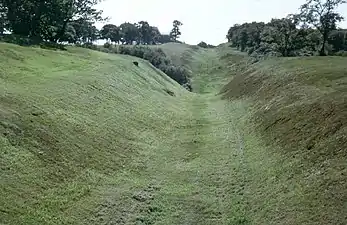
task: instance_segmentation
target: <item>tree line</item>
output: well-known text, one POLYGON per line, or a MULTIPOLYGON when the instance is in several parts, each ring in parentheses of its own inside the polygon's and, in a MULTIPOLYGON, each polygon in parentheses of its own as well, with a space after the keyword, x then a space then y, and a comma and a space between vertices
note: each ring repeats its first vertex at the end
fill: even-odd
POLYGON ((307 0, 299 9, 298 14, 292 14, 280 19, 273 19, 268 23, 260 22, 256 22, 240 24, 236 24, 229 29, 226 37, 233 47, 254 56, 262 55, 283 56, 294 56, 313 55, 318 54, 322 56, 329 54, 335 54, 339 52, 347 51, 347 29, 338 29, 336 24, 344 19, 340 14, 336 12, 337 7, 347 2, 343 0, 307 0))
POLYGON ((109 43, 125 44, 129 45, 135 42, 138 44, 147 45, 154 45, 160 43, 176 42, 181 35, 180 28, 183 24, 177 20, 173 20, 173 26, 172 31, 168 34, 162 34, 157 27, 151 25, 146 21, 141 21, 137 23, 127 23, 129 22, 124 23, 119 26, 112 24, 107 24, 103 26, 99 33, 99 38, 105 40, 109 43))
POLYGON ((126 22, 118 26, 111 24, 107 24, 100 30, 95 26, 96 22, 104 22, 109 19, 102 16, 102 11, 94 8, 101 0, 56 0, 52 1, 32 0, 0 0, 0 35, 7 31, 14 35, 25 37, 32 39, 54 43, 68 43, 77 44, 92 43, 97 40, 102 39, 115 43, 128 44, 135 42, 139 44, 152 44, 165 43, 173 41, 177 41, 181 34, 180 30, 181 22, 177 20, 173 21, 173 27, 170 34, 161 34, 158 28, 145 21, 141 21, 137 23, 132 23, 126 22))

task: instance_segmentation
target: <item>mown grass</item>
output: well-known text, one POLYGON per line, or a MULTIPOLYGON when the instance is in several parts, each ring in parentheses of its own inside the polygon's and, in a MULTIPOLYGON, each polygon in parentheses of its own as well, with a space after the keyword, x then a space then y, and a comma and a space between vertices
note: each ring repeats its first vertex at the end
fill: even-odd
POLYGON ((224 108, 224 102, 212 95, 200 95, 190 93, 142 60, 139 67, 132 65, 133 57, 110 55, 79 48, 69 48, 67 52, 58 52, 1 44, 2 57, 1 72, 1 160, 1 223, 8 224, 214 224, 241 224, 247 221, 242 199, 242 173, 238 137, 231 128, 230 115, 224 108), (173 91, 174 96, 168 95, 167 90, 173 91))
POLYGON ((190 93, 145 61, 133 57, 102 53, 79 48, 69 48, 63 52, 21 47, 0 43, 0 89, 2 94, 0 98, 0 166, 1 172, 0 223, 5 224, 210 224, 346 224, 346 158, 343 150, 345 145, 344 98, 345 84, 344 65, 339 58, 314 58, 296 59, 276 59, 251 65, 246 57, 224 46, 213 49, 195 49, 185 66, 191 68, 196 93, 190 93), (320 111, 306 111, 302 109, 314 109, 318 102, 324 113, 324 106, 337 106, 326 116, 320 111), (305 140, 312 132, 314 143, 308 151, 305 140), (218 92, 233 76, 232 80, 222 91, 229 101, 222 100, 218 92), (133 60, 141 62, 138 68, 132 64, 133 60))
POLYGON ((103 200, 103 193, 99 191, 113 184, 117 184, 124 168, 131 172, 138 170, 139 165, 128 166, 138 157, 142 149, 153 148, 150 144, 143 144, 139 139, 159 135, 180 110, 177 98, 170 96, 165 90, 173 91, 177 97, 187 92, 176 83, 144 61, 137 59, 141 64, 138 68, 132 64, 133 57, 111 55, 72 47, 67 52, 51 51, 34 48, 27 48, 1 43, 0 52, 0 88, 1 92, 0 103, 1 194, 0 200, 1 210, 1 223, 10 224, 76 224, 89 217, 93 216, 92 212, 103 200))

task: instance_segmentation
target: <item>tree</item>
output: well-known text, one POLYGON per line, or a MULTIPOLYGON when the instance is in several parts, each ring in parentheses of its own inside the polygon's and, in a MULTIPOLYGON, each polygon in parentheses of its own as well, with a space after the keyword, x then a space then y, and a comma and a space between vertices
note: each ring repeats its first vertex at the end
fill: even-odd
POLYGON ((61 37, 60 41, 75 44, 77 39, 76 40, 77 36, 76 31, 74 26, 70 23, 69 23, 66 28, 66 31, 62 37, 61 37))
POLYGON ((312 25, 320 32, 322 41, 322 45, 319 54, 322 56, 326 55, 325 50, 325 46, 328 40, 328 37, 331 31, 336 29, 336 23, 342 21, 343 17, 335 11, 338 6, 347 2, 344 0, 307 0, 307 2, 300 7, 300 11, 301 19, 304 24, 312 25))
POLYGON ((138 24, 139 35, 140 39, 139 42, 143 44, 150 44, 152 37, 152 31, 150 26, 148 22, 146 21, 140 21, 138 24))
POLYGON ((265 23, 261 22, 253 22, 249 24, 248 23, 247 30, 247 44, 246 44, 248 48, 258 48, 261 42, 261 33, 263 30, 265 26, 265 23))
POLYGON ((33 0, 0 0, 1 11, 5 11, 5 14, 9 29, 12 33, 28 37, 33 37, 54 42, 65 38, 64 35, 68 27, 69 23, 82 18, 92 22, 102 20, 101 13, 103 12, 92 8, 101 0, 57 0, 53 1, 33 0))
POLYGON ((127 44, 130 45, 135 41, 139 40, 139 32, 138 27, 134 24, 126 22, 126 23, 121 24, 120 27, 122 39, 122 42, 127 44))
POLYGON ((119 43, 119 42, 121 38, 120 32, 120 28, 115 25, 111 24, 107 24, 103 26, 103 27, 100 31, 100 37, 108 41, 110 40, 112 42, 119 43))
POLYGON ((162 34, 160 37, 159 42, 162 43, 162 44, 171 42, 171 36, 168 34, 162 34))
POLYGON ((295 39, 296 41, 298 35, 300 34, 298 29, 296 28, 297 22, 296 17, 286 17, 288 18, 278 19, 272 19, 271 22, 267 24, 268 29, 265 29, 262 33, 262 37, 263 41, 269 43, 269 44, 274 43, 276 44, 278 51, 279 52, 280 52, 282 56, 290 56, 292 52, 296 49, 295 43, 295 39))
POLYGON ((151 44, 158 44, 156 43, 160 42, 161 36, 162 36, 158 28, 153 26, 150 27, 151 33, 151 44))
POLYGON ((70 24, 74 27, 75 33, 75 43, 91 43, 98 39, 99 35, 99 32, 92 22, 91 22, 86 19, 81 18, 79 19, 74 21, 70 24))
POLYGON ((343 30, 341 29, 339 30, 335 30, 331 32, 328 38, 328 42, 332 47, 334 52, 343 51, 347 51, 347 30, 343 30))
POLYGON ((170 33, 170 37, 176 42, 179 37, 181 34, 180 30, 180 26, 184 25, 180 22, 181 21, 175 20, 173 22, 173 28, 171 32, 170 33))
POLYGON ((1 1, 1 0, 0 1, 0 35, 2 35, 5 31, 7 27, 7 10, 3 5, 1 1))

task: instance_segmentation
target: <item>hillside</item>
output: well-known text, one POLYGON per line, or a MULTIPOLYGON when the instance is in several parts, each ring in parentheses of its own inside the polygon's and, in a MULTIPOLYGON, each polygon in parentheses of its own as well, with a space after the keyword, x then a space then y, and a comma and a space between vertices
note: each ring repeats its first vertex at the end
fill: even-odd
POLYGON ((160 136, 165 135, 166 129, 182 114, 177 97, 187 92, 176 83, 144 61, 130 57, 106 54, 82 49, 70 49, 66 52, 50 51, 34 48, 27 48, 1 43, 0 50, 0 112, 1 192, 0 202, 1 224, 59 224, 74 223, 88 214, 109 196, 103 192, 110 192, 110 185, 123 182, 122 179, 128 179, 125 174, 137 173, 137 168, 142 168, 148 149, 155 148, 160 136), (139 68, 132 64, 133 59, 140 62, 139 68), (170 96, 166 91, 173 91, 177 98, 170 96))
MULTIPOLYGON (((222 96, 237 106, 242 105, 236 110, 242 110, 244 115, 239 117, 239 124, 244 127, 245 141, 245 154, 249 156, 250 163, 254 163, 252 179, 255 185, 250 190, 261 190, 262 194, 251 194, 248 203, 262 212, 254 214, 254 224, 265 224, 267 220, 274 224, 345 224, 347 220, 347 209, 346 205, 347 197, 347 151, 347 66, 345 57, 303 57, 301 58, 275 58, 245 66, 245 60, 236 67, 231 67, 230 74, 234 74, 233 78, 221 91, 222 96), (257 143, 249 136, 258 137, 263 141, 257 143), (261 146, 269 146, 266 151, 262 151, 261 146)), ((228 55, 223 59, 229 64, 235 56, 228 55)))
POLYGON ((190 69, 194 93, 189 92, 145 61, 134 57, 103 53, 79 48, 70 48, 66 51, 52 51, 0 43, 0 167, 1 171, 0 224, 202 224, 305 224, 346 224, 346 142, 346 65, 343 57, 318 58, 289 58, 273 59, 251 64, 247 56, 224 45, 214 49, 205 49, 179 44, 162 45, 165 52, 179 64, 190 69), (133 61, 139 61, 139 67, 134 66, 133 61))

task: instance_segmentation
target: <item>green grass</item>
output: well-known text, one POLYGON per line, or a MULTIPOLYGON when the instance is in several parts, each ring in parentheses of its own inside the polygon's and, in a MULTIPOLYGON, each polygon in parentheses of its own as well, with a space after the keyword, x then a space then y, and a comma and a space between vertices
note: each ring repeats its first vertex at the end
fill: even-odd
POLYGON ((275 58, 260 62, 248 67, 241 73, 237 73, 228 85, 223 88, 222 93, 233 102, 235 106, 247 103, 244 112, 234 114, 245 115, 238 119, 240 126, 244 127, 248 157, 252 165, 254 174, 250 179, 255 182, 253 188, 263 191, 259 196, 255 194, 250 199, 250 204, 260 211, 254 215, 254 224, 263 224, 269 221, 273 224, 345 224, 347 212, 347 179, 345 175, 347 169, 346 140, 347 126, 347 66, 343 57, 311 57, 307 58, 275 58), (267 150, 260 146, 271 146, 267 150))
MULTIPOLYGON (((334 134, 327 132, 327 139, 317 136, 321 142, 310 149, 326 160, 315 160, 307 151, 303 141, 308 130, 298 135, 301 139, 286 138, 288 134, 294 134, 298 129, 282 123, 274 123, 281 114, 300 127, 299 120, 311 118, 305 122, 317 125, 312 119, 318 115, 303 111, 307 117, 295 119, 296 114, 307 101, 324 98, 324 103, 343 107, 343 96, 345 84, 344 65, 339 58, 326 58, 322 61, 318 58, 298 59, 281 59, 263 62, 249 66, 247 57, 223 46, 213 49, 193 49, 185 45, 171 44, 163 49, 178 57, 176 63, 182 63, 191 70, 195 93, 190 93, 145 61, 127 56, 101 53, 80 48, 68 48, 65 52, 22 47, 0 43, 0 183, 0 224, 9 224, 220 224, 346 224, 346 159, 343 151, 335 151, 324 155, 322 150, 344 147, 343 141, 345 130, 337 129, 334 134), (300 90, 303 94, 299 102, 287 101, 300 90), (224 85, 223 94, 228 100, 222 100, 218 94, 224 85), (133 60, 141 62, 138 68, 132 64, 133 60), (317 70, 322 72, 320 76, 315 76, 317 70), (305 72, 305 76, 295 76, 305 72), (339 137, 340 143, 334 140, 339 137)), ((343 111, 335 111, 324 124, 335 119, 345 124, 343 111)))
POLYGON ((156 46, 152 46, 150 47, 157 48, 161 48, 165 53, 167 55, 170 57, 174 64, 179 65, 186 65, 189 61, 190 54, 193 50, 194 52, 194 47, 190 45, 186 44, 174 43, 167 43, 165 44, 164 44, 156 46))

